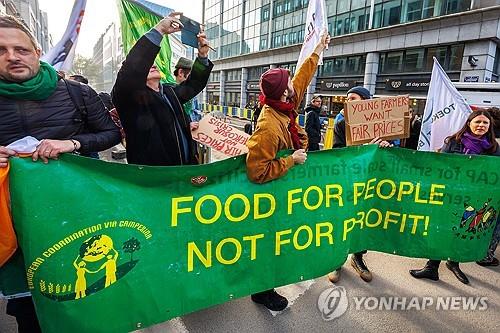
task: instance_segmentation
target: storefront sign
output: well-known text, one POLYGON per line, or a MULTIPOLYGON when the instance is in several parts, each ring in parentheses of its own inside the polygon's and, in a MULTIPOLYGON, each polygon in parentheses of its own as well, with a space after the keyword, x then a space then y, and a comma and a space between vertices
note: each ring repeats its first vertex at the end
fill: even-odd
POLYGON ((259 84, 257 83, 248 83, 247 86, 247 90, 260 90, 259 84))
POLYGON ((350 80, 321 80, 320 82, 321 90, 326 91, 346 91, 355 86, 356 85, 356 81, 350 80))
POLYGON ((386 90, 405 91, 427 91, 429 87, 430 79, 390 79, 386 80, 386 84, 385 88, 386 90))
POLYGON ((464 78, 464 82, 479 82, 479 76, 465 76, 464 78))

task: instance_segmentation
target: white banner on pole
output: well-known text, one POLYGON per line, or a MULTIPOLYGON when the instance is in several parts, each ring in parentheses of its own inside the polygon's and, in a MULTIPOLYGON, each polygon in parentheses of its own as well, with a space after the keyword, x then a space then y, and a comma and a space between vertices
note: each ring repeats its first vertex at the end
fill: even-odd
MULTIPOLYGON (((304 40, 299 57, 297 64, 297 69, 304 61, 314 50, 317 44, 319 43, 321 35, 323 31, 327 31, 327 21, 325 1, 323 0, 310 0, 308 6, 307 17, 304 36, 304 40)), ((322 65, 322 55, 320 55, 320 59, 318 64, 322 65)))
POLYGON ((75 0, 75 2, 72 11, 66 30, 61 39, 54 47, 41 57, 42 60, 52 65, 57 70, 69 71, 72 67, 77 41, 86 6, 87 0, 75 0))
POLYGON ((418 150, 425 151, 436 151, 443 146, 445 138, 455 133, 462 128, 472 110, 463 97, 458 91, 440 65, 435 57, 434 61, 426 104, 424 112, 418 146, 418 150))

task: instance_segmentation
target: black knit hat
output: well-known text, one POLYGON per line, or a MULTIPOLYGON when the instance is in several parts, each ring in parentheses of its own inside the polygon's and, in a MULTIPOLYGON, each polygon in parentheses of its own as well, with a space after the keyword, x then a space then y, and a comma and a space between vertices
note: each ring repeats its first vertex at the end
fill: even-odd
POLYGON ((350 93, 355 93, 359 95, 363 100, 370 99, 371 99, 371 96, 369 90, 361 86, 356 86, 352 88, 347 92, 347 96, 350 93))

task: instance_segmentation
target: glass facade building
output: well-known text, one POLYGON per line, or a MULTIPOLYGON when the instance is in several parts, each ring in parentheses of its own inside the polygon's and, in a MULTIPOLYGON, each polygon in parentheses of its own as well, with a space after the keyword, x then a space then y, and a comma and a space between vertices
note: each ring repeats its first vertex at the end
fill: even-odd
MULTIPOLYGON (((500 1, 442 0, 325 0, 327 21, 334 51, 325 52, 323 65, 319 66, 313 91, 331 97, 331 104, 342 99, 349 87, 356 85, 366 85, 376 95, 388 95, 398 93, 388 86, 393 79, 415 80, 410 86, 418 87, 419 83, 429 79, 435 56, 453 81, 463 80, 466 75, 479 76, 479 82, 498 81, 498 38, 481 37, 485 22, 474 22, 463 17, 479 12, 484 16, 489 10, 499 12, 500 1), (484 74, 476 75, 478 68, 469 68, 466 60, 469 53, 480 54, 484 59, 484 74), (477 30, 478 39, 469 33, 477 30), (449 18, 449 26, 443 20, 449 18), (477 52, 479 40, 481 50, 477 52), (465 24, 471 24, 470 30, 465 24)), ((298 55, 304 36, 308 0, 204 0, 204 21, 208 37, 216 52, 209 55, 216 65, 207 90, 210 101, 226 105, 236 105, 239 97, 241 107, 256 99, 259 92, 258 81, 263 72, 273 66, 285 67, 295 72, 298 55), (242 84, 236 86, 238 79, 242 84)), ((425 94, 417 89, 413 91, 399 91, 422 98, 425 94)), ((491 13, 493 19, 496 15, 497 29, 500 15, 491 13)))
MULTIPOLYGON (((306 19, 308 0, 221 0, 205 0, 205 23, 208 38, 212 41, 213 47, 220 48, 216 58, 230 57, 275 48, 303 43, 304 35, 304 26, 306 19)), ((435 17, 446 15, 468 10, 471 4, 471 0, 375 0, 372 7, 372 0, 326 0, 326 8, 328 20, 328 30, 332 36, 339 36, 347 34, 435 17)))

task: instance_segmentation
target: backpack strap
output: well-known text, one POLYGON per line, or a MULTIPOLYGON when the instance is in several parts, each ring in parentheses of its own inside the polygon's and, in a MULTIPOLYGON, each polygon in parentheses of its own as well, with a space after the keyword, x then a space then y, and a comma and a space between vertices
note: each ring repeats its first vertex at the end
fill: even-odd
POLYGON ((70 80, 63 79, 66 85, 68 92, 73 103, 80 115, 80 119, 76 121, 81 121, 84 126, 87 122, 87 116, 88 114, 87 107, 84 100, 82 90, 82 84, 78 82, 70 80))

